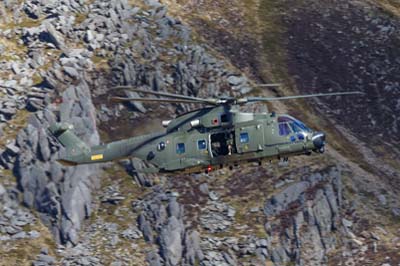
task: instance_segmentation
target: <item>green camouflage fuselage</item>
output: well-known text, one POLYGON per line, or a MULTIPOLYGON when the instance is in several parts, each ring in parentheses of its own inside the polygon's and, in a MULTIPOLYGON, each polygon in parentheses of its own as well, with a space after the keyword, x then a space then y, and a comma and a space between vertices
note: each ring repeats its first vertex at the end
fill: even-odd
POLYGON ((89 148, 76 137, 67 126, 60 124, 53 125, 50 130, 66 148, 65 154, 59 159, 62 163, 74 165, 105 162, 128 157, 137 157, 155 166, 158 172, 169 172, 187 170, 193 170, 198 171, 210 169, 213 165, 223 166, 237 164, 244 161, 260 161, 264 159, 282 158, 302 154, 309 154, 312 150, 322 152, 325 144, 325 134, 317 132, 313 132, 298 120, 287 115, 279 115, 272 113, 247 113, 241 112, 234 106, 220 106, 211 108, 205 108, 185 114, 165 123, 167 130, 163 132, 135 137, 89 148))

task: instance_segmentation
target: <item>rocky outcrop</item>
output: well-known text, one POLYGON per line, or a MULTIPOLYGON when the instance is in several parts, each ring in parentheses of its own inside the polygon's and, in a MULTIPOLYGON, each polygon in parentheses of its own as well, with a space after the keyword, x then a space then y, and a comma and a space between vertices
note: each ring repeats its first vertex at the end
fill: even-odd
POLYGON ((145 238, 148 242, 158 243, 160 247, 159 254, 148 254, 148 262, 152 265, 156 265, 162 261, 163 265, 180 265, 183 257, 184 246, 185 228, 182 214, 183 210, 180 205, 173 196, 170 196, 160 191, 148 195, 145 200, 136 204, 134 202, 134 211, 141 211, 138 221, 139 227, 145 238))
POLYGON ((40 233, 35 230, 30 230, 28 231, 24 228, 34 225, 36 221, 36 219, 30 211, 25 209, 20 206, 18 202, 15 198, 15 191, 8 190, 0 184, 0 242, 5 241, 25 239, 35 239, 40 237, 40 233))
POLYGON ((147 254, 147 260, 150 265, 196 265, 203 260, 204 256, 200 246, 200 236, 198 231, 186 228, 184 221, 184 210, 182 205, 178 203, 176 198, 173 194, 160 191, 155 187, 154 192, 148 195, 142 201, 133 203, 134 211, 140 213, 138 220, 138 224, 146 241, 158 244, 159 248, 147 254))
POLYGON ((265 228, 270 237, 268 241, 275 239, 279 241, 277 245, 270 244, 267 249, 272 261, 277 265, 284 265, 289 262, 294 262, 298 265, 323 265, 327 263, 327 254, 334 249, 337 241, 337 233, 339 233, 342 195, 342 189, 340 173, 336 169, 332 169, 324 173, 316 173, 304 177, 302 181, 292 184, 277 194, 272 196, 266 203, 264 207, 264 212, 268 219, 265 228))
MULTIPOLYGON (((18 184, 23 194, 23 203, 36 209, 41 213, 42 220, 51 228, 54 235, 63 243, 77 243, 78 235, 82 220, 90 216, 91 210, 91 191, 98 186, 98 166, 82 166, 65 168, 55 161, 58 157, 58 144, 49 135, 46 128, 58 119, 49 108, 33 116, 27 128, 19 133, 17 140, 20 151, 16 159, 14 171, 18 179, 18 184)), ((76 132, 85 142, 91 145, 98 144, 99 140, 95 124, 95 110, 90 100, 90 93, 87 83, 83 82, 79 85, 67 88, 62 95, 62 102, 60 106, 60 115, 59 120, 73 124, 76 132)))

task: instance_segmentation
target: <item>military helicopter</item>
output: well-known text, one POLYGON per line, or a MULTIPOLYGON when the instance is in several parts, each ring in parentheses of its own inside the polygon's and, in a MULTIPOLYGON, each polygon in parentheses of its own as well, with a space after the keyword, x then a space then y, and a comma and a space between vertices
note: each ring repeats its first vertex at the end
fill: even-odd
POLYGON ((231 97, 209 98, 200 98, 157 91, 151 91, 124 86, 120 86, 115 89, 129 89, 138 93, 164 97, 162 98, 141 98, 112 97, 111 100, 118 102, 127 102, 134 101, 160 103, 192 103, 205 104, 204 108, 185 113, 171 120, 161 122, 166 129, 162 132, 134 137, 92 147, 89 147, 72 132, 73 126, 65 123, 55 123, 49 127, 50 132, 54 135, 65 148, 64 154, 60 157, 59 162, 68 165, 99 163, 130 157, 138 157, 153 166, 141 171, 146 173, 195 172, 211 172, 213 168, 232 167, 244 162, 259 162, 275 159, 286 160, 289 156, 302 155, 309 155, 313 152, 324 153, 326 137, 324 133, 312 130, 299 120, 287 114, 278 114, 274 112, 256 113, 240 112, 239 107, 245 104, 259 102, 266 102, 315 97, 363 94, 359 91, 326 93, 278 97, 247 97, 239 98, 231 97))

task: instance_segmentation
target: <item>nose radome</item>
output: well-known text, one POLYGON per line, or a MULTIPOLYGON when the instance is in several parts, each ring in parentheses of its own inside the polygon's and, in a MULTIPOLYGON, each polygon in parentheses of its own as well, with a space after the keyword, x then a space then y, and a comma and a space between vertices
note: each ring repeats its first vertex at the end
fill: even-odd
POLYGON ((322 132, 317 132, 313 134, 312 138, 313 144, 315 148, 315 150, 321 152, 321 154, 324 150, 325 143, 326 137, 324 133, 322 132))

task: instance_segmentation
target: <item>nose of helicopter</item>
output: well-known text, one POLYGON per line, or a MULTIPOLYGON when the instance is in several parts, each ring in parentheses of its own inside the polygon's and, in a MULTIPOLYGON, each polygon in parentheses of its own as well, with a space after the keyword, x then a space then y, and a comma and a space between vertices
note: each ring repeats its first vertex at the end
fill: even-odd
POLYGON ((322 132, 315 132, 312 137, 313 144, 314 146, 314 150, 317 152, 323 153, 325 150, 325 143, 326 137, 324 133, 322 132))

